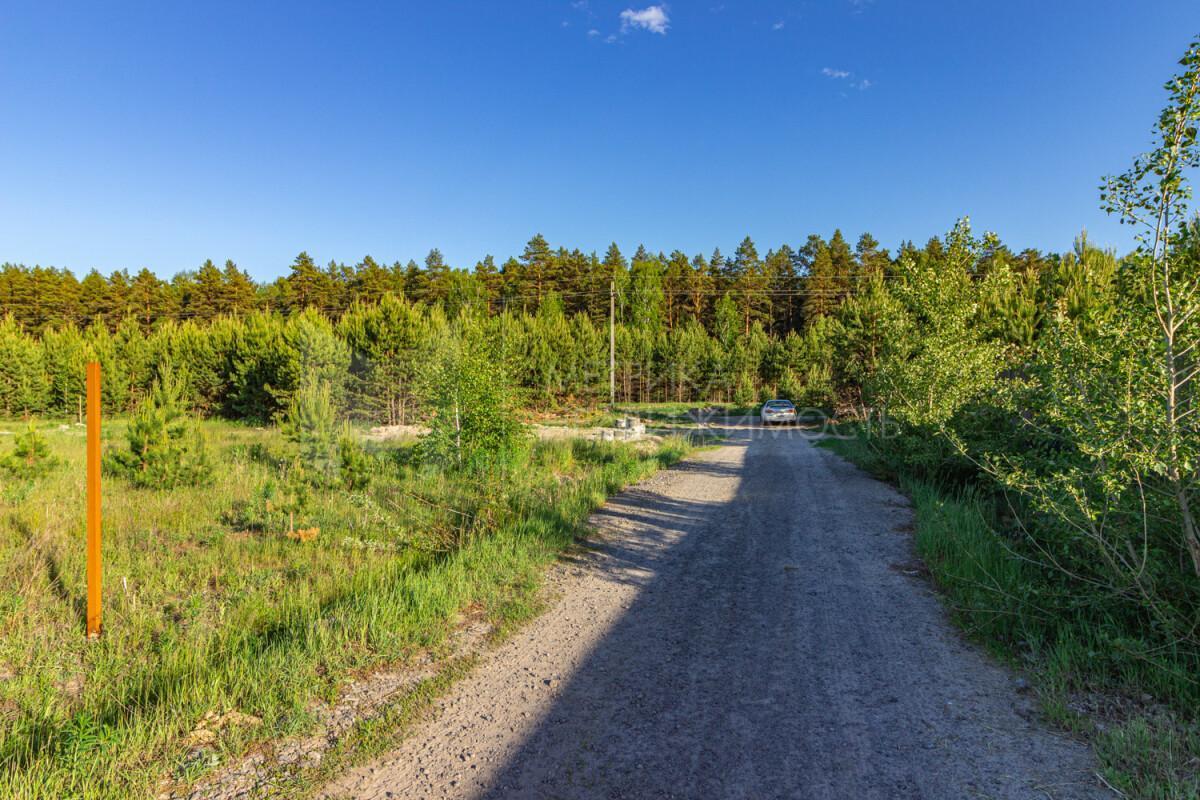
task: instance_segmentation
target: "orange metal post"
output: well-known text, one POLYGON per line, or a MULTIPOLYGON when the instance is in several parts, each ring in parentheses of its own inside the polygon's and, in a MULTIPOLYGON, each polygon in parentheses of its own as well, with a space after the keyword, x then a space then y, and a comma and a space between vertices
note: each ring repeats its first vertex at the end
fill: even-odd
POLYGON ((87 556, 86 562, 87 578, 87 609, 86 626, 88 639, 98 637, 101 632, 101 595, 102 573, 101 548, 101 442, 100 438, 101 418, 101 374, 99 362, 88 362, 87 367, 87 556))

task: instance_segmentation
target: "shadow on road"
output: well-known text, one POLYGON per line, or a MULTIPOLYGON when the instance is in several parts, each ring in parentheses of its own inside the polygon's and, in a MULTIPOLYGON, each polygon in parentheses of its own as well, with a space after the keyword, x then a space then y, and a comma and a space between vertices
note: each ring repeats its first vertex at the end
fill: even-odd
POLYGON ((1088 797, 1085 757, 1038 731, 1013 710, 1007 678, 950 630, 939 605, 926 588, 896 574, 888 565, 908 555, 908 543, 894 532, 900 514, 894 493, 830 455, 811 448, 801 431, 761 432, 729 428, 730 447, 753 447, 753 458, 688 462, 677 469, 711 481, 714 498, 672 499, 649 488, 624 492, 596 515, 597 523, 615 533, 595 543, 611 580, 639 585, 637 597, 562 686, 550 708, 480 798, 829 798, 1088 797))

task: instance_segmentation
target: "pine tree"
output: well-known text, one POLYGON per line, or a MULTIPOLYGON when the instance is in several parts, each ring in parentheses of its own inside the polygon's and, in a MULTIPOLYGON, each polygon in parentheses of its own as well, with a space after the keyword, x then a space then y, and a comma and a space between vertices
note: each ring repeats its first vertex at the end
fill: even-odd
POLYGON ((225 283, 221 272, 210 259, 204 262, 196 272, 194 283, 189 294, 188 304, 184 311, 189 317, 204 321, 211 320, 225 311, 225 283))
POLYGON ((838 304, 849 294, 857 268, 851 248, 839 229, 836 229, 828 244, 828 248, 834 280, 835 292, 835 300, 838 304))
POLYGON ((803 312, 805 325, 812 325, 820 318, 830 314, 836 307, 839 301, 841 290, 835 267, 829 247, 817 236, 810 236, 804 250, 804 259, 807 265, 807 274, 804 281, 804 295, 803 312))
POLYGON ((932 236, 928 241, 924 249, 919 254, 918 264, 929 263, 937 263, 943 260, 945 256, 945 249, 940 238, 936 236, 932 236))
POLYGON ((317 379, 307 381, 291 396, 283 416, 281 429, 285 438, 297 446, 299 452, 293 468, 294 475, 315 486, 328 486, 335 477, 337 464, 336 410, 333 398, 333 391, 329 382, 317 379))
POLYGON ((128 479, 134 486, 164 490, 184 486, 204 486, 212 482, 212 470, 204 440, 196 424, 187 417, 181 402, 182 384, 170 369, 166 368, 154 384, 148 397, 141 403, 130 422, 127 434, 127 449, 110 451, 105 464, 112 471, 128 479))
POLYGON ((25 331, 10 314, 0 318, 0 412, 6 417, 29 414, 33 412, 46 409, 48 387, 43 362, 43 348, 47 337, 53 333, 44 333, 39 341, 25 331))
POLYGON ((730 285, 729 277, 727 273, 726 261, 719 248, 716 248, 709 260, 709 270, 714 288, 718 293, 723 294, 729 291, 730 285))
POLYGON ((856 293, 864 289, 872 280, 886 276, 890 272, 891 262, 886 250, 881 250, 878 242, 870 233, 864 232, 856 243, 855 252, 855 262, 856 268, 852 285, 852 292, 856 293))
POLYGON ((665 329, 665 301, 663 287, 663 266, 655 259, 634 261, 631 268, 628 305, 629 321, 639 331, 655 336, 665 329))
POLYGON ((485 299, 487 312, 492 313, 501 297, 503 279, 497 268, 493 257, 489 254, 475 265, 474 274, 476 282, 480 287, 485 299))
POLYGON ((739 308, 743 322, 743 334, 749 334, 752 324, 769 318, 771 305, 770 297, 766 293, 769 287, 763 264, 752 240, 748 235, 739 245, 730 264, 729 274, 732 278, 732 290, 737 294, 739 308))
POLYGON ((668 330, 673 330, 677 323, 681 323, 687 303, 691 271, 691 265, 687 255, 676 249, 667 260, 663 280, 664 308, 668 330))
POLYGON ((166 287, 149 269, 143 268, 136 275, 130 288, 130 298, 135 310, 136 318, 144 333, 149 333, 156 322, 164 317, 169 310, 166 300, 166 287))
POLYGON ((293 263, 291 272, 287 279, 290 292, 289 301, 291 311, 299 311, 312 307, 319 307, 326 293, 325 288, 327 278, 317 266, 309 254, 302 251, 293 263))
POLYGON ((322 272, 322 281, 315 307, 322 310, 326 314, 335 318, 345 311, 350 302, 351 269, 342 263, 331 260, 322 272))
POLYGON ((545 238, 539 232, 527 244, 519 261, 520 265, 519 273, 515 276, 514 293, 520 300, 520 307, 524 312, 531 308, 537 308, 550 287, 555 270, 553 254, 545 238))
POLYGON ((795 255, 785 243, 779 250, 770 252, 763 263, 767 288, 772 294, 770 327, 773 332, 781 337, 798 326, 799 318, 799 299, 796 295, 799 285, 798 277, 795 270, 795 255))
POLYGON ((615 288, 617 319, 626 319, 626 311, 629 277, 629 265, 616 243, 612 242, 607 249, 602 264, 602 277, 599 282, 604 293, 602 303, 599 303, 600 310, 595 319, 607 319, 609 312, 609 297, 607 293, 611 287, 615 288))
POLYGON ((61 327, 68 324, 78 324, 82 316, 80 301, 81 287, 79 282, 71 271, 64 269, 61 273, 59 286, 54 296, 54 301, 56 308, 51 324, 56 327, 61 327))
POLYGON ((223 298, 224 302, 222 312, 237 315, 244 315, 253 309, 256 301, 257 289, 247 273, 239 268, 232 260, 226 260, 222 276, 224 285, 223 298))
POLYGON ((378 264, 371 256, 367 254, 355 268, 351 289, 351 302, 378 303, 384 295, 390 292, 402 291, 402 287, 396 285, 393 273, 378 264))
POLYGON ((126 317, 135 315, 135 309, 131 299, 129 274, 124 270, 117 270, 110 275, 108 282, 109 286, 108 297, 109 305, 105 315, 105 321, 110 328, 114 328, 122 320, 126 317))
POLYGON ((622 254, 617 244, 613 241, 607 249, 606 254, 602 262, 607 279, 616 280, 628 271, 629 267, 628 263, 622 254))
POLYGON ((403 291, 405 296, 415 302, 424 302, 428 291, 428 276, 417 264, 414 260, 409 259, 404 269, 404 276, 403 291))
POLYGON ((52 454, 45 439, 31 422, 24 432, 15 438, 14 449, 0 460, 0 472, 12 478, 32 480, 45 476, 62 462, 52 454))
POLYGON ((74 325, 58 329, 46 330, 41 337, 41 366, 45 373, 45 410, 54 413, 75 415, 85 394, 84 378, 89 357, 83 336, 74 325))
POLYGON ((27 329, 36 332, 54 324, 59 315, 59 308, 56 296, 60 283, 58 273, 53 269, 36 266, 26 274, 27 293, 23 301, 19 298, 17 308, 24 308, 24 324, 27 329))
POLYGON ((105 319, 110 308, 109 295, 109 289, 107 281, 97 270, 93 269, 85 277, 80 285, 80 308, 82 316, 75 324, 86 324, 95 319, 105 319))
POLYGON ((592 286, 591 263, 586 255, 578 249, 569 251, 561 247, 556 256, 557 268, 553 280, 554 290, 558 292, 564 303, 566 314, 571 315, 580 312, 587 313, 589 309, 588 293, 592 286))
POLYGON ((741 328, 740 314, 735 299, 729 294, 722 294, 718 299, 715 306, 713 333, 721 347, 728 352, 734 348, 738 340, 741 328))
POLYGON ((708 263, 702 255, 698 254, 693 257, 687 283, 688 307, 692 317, 705 326, 710 325, 709 312, 711 305, 711 295, 714 287, 714 283, 708 263))
POLYGON ((450 291, 450 269, 445 262, 441 251, 436 248, 432 248, 425 259, 425 273, 427 282, 426 295, 421 299, 426 302, 433 303, 444 303, 450 291))

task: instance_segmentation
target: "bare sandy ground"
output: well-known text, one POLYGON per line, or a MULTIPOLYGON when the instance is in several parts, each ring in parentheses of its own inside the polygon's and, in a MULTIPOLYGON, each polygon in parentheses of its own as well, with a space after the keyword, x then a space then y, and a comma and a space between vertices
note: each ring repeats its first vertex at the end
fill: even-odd
POLYGON ((327 798, 865 798, 1103 798, 1088 749, 1041 726, 1032 699, 1018 691, 1014 677, 964 640, 927 584, 911 575, 910 509, 902 496, 791 431, 741 430, 727 443, 614 498, 595 518, 595 551, 555 567, 548 581, 555 598, 548 612, 489 654, 392 753, 337 780, 322 791, 327 798))

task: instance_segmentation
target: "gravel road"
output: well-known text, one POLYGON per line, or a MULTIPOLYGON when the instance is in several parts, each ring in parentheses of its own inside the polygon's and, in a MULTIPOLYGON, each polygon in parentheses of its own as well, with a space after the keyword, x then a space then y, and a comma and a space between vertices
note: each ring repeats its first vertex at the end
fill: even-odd
POLYGON ((911 575, 911 512, 903 496, 810 442, 802 432, 739 429, 727 443, 622 493, 595 515, 595 551, 554 567, 547 582, 554 599, 548 611, 498 648, 447 694, 396 750, 324 788, 325 798, 831 798, 1104 798, 1088 748, 1040 725, 1033 699, 1019 691, 1012 675, 964 640, 925 581, 911 575))

